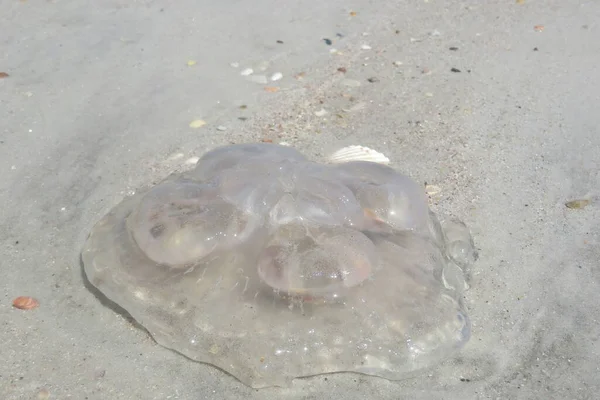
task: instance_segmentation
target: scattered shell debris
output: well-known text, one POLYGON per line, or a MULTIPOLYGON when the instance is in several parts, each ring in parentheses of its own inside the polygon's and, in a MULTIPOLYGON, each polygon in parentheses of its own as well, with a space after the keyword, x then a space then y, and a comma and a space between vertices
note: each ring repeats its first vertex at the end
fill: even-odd
POLYGON ((14 299, 12 304, 15 308, 23 310, 28 310, 33 309, 39 306, 39 301, 32 297, 26 296, 20 296, 14 299))
POLYGON ((358 145, 352 145, 338 150, 330 155, 327 160, 331 163, 341 163, 353 161, 367 161, 387 165, 391 161, 385 155, 370 148, 358 145))
POLYGON ((575 199, 577 200, 572 200, 565 203, 565 207, 572 209, 582 209, 589 205, 590 204, 590 200, 586 199, 575 199))
POLYGON ((206 121, 199 119, 195 120, 193 120, 189 125, 190 128, 199 128, 205 125, 206 125, 206 121))

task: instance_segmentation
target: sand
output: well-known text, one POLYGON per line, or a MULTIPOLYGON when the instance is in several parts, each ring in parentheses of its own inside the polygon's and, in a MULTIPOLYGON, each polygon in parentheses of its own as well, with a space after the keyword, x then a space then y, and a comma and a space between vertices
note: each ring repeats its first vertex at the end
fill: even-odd
POLYGON ((151 2, 6 1, 1 2, 0 71, 9 75, 0 79, 0 299, 0 399, 402 399, 595 399, 600 388, 599 354, 600 164, 600 69, 600 3, 592 1, 451 1, 315 1, 285 2, 270 0, 217 2, 182 0, 175 5, 151 2), (220 370, 188 359, 156 344, 146 332, 101 299, 86 285, 80 262, 80 249, 94 224, 129 193, 192 165, 195 157, 219 145, 254 141, 287 142, 315 159, 350 143, 374 147, 392 160, 392 165, 417 180, 440 188, 431 198, 435 212, 461 217, 472 230, 480 256, 472 271, 471 289, 464 296, 473 324, 473 338, 456 357, 415 377, 398 382, 345 373, 294 380, 293 387, 252 390, 220 370), (34 296, 40 307, 25 311, 11 306, 16 296, 34 296), (564 203, 577 199, 591 200, 584 209, 569 209, 564 203))

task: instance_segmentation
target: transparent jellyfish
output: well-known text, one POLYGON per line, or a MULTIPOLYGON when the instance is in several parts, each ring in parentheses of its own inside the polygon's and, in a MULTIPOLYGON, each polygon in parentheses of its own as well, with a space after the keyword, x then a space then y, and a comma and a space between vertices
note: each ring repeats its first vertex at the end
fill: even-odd
POLYGON ((392 168, 373 163, 359 161, 328 165, 310 161, 294 149, 270 144, 247 144, 221 147, 202 156, 194 170, 172 176, 152 188, 125 199, 95 226, 83 248, 82 257, 87 278, 100 292, 130 313, 161 344, 195 360, 218 366, 251 387, 286 386, 295 378, 335 372, 357 372, 395 380, 436 364, 463 346, 470 337, 470 324, 460 296, 468 286, 465 277, 476 256, 467 226, 458 221, 441 224, 430 210, 421 187, 392 168))

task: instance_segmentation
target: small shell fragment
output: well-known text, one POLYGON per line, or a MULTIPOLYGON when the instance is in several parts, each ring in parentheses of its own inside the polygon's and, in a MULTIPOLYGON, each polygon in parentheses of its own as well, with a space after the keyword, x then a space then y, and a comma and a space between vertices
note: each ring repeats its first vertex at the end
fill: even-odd
POLYGON ((576 199, 578 200, 574 200, 566 202, 565 205, 567 208, 574 209, 582 209, 588 205, 589 205, 590 201, 591 200, 585 199, 576 199))
POLYGON ((330 163, 341 163, 353 161, 365 161, 383 164, 387 164, 391 161, 383 154, 367 147, 356 145, 348 146, 336 151, 327 158, 330 163))
POLYGON ((438 186, 429 184, 425 186, 425 190, 427 195, 433 195, 437 194, 441 192, 441 188, 438 186))
POLYGON ((244 76, 248 76, 250 75, 254 72, 252 68, 246 68, 240 72, 240 75, 244 76))
POLYGON ((195 156, 190 158, 185 161, 185 164, 190 165, 196 165, 199 159, 199 157, 195 156))
POLYGON ((271 81, 277 81, 283 78, 283 74, 279 72, 276 72, 270 77, 271 81))
POLYGON ((204 120, 198 119, 191 122, 190 121, 189 127, 192 128, 199 128, 207 124, 206 123, 204 120))
POLYGON ((21 296, 16 298, 15 298, 12 303, 14 307, 23 310, 29 310, 35 308, 39 306, 39 303, 35 298, 27 296, 21 296))

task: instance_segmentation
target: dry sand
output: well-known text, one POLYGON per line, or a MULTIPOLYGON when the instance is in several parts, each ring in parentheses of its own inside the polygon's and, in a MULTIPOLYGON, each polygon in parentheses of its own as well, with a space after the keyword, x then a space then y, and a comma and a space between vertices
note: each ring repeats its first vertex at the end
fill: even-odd
POLYGON ((9 75, 0 79, 0 299, 0 399, 458 399, 596 399, 600 390, 599 352, 600 166, 600 3, 594 0, 382 1, 177 1, 25 1, 1 0, 0 71, 9 75), (384 152, 396 167, 418 180, 441 188, 432 198, 436 211, 459 216, 471 227, 480 255, 465 299, 473 322, 473 338, 458 356, 417 377, 398 382, 344 373, 296 380, 291 388, 252 390, 214 367, 191 361, 154 343, 146 333, 102 302, 85 286, 78 252, 93 225, 128 193, 189 165, 185 162, 218 145, 261 140, 286 141, 315 158, 348 144, 362 144, 384 152), (41 306, 28 312, 11 307, 13 298, 22 295, 37 297, 41 306), (582 198, 592 200, 584 209, 567 209, 564 202, 582 198), (278 71, 284 78, 267 84, 258 83, 278 71), (250 79, 239 74, 250 66, 255 72, 250 79), (190 121, 205 120, 203 127, 189 128, 190 121))

